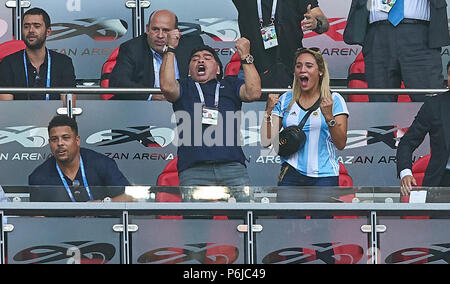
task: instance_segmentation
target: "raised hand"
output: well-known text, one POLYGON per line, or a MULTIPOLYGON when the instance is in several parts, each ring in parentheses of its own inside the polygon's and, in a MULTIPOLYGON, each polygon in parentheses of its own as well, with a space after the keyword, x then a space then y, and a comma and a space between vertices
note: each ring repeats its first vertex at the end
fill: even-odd
POLYGON ((303 21, 302 28, 303 31, 313 30, 316 29, 317 25, 317 20, 311 11, 311 5, 310 3, 307 7, 307 12, 304 14, 305 20, 303 21))
POLYGON ((167 35, 167 45, 170 47, 175 49, 178 46, 180 38, 181 38, 181 33, 178 29, 174 29, 174 30, 169 31, 167 35))
POLYGON ((250 41, 247 39, 243 37, 240 37, 236 42, 235 46, 239 55, 242 58, 240 59, 245 59, 250 53, 250 41))

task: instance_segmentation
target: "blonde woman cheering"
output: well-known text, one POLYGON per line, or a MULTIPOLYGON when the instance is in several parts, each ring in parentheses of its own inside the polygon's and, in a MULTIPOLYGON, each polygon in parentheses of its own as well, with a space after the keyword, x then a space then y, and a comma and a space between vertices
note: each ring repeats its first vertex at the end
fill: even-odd
POLYGON ((341 150, 345 148, 347 139, 347 122, 349 113, 345 101, 339 93, 331 93, 329 85, 329 75, 327 65, 319 50, 302 48, 297 50, 295 57, 293 90, 285 93, 279 97, 275 94, 269 94, 267 101, 265 119, 261 127, 261 142, 264 147, 268 147, 274 142, 278 144, 278 134, 281 128, 298 125, 311 108, 320 105, 312 111, 302 129, 306 136, 306 142, 298 151, 288 157, 281 157, 282 166, 278 186, 338 186, 339 166, 336 154, 336 149, 341 150))

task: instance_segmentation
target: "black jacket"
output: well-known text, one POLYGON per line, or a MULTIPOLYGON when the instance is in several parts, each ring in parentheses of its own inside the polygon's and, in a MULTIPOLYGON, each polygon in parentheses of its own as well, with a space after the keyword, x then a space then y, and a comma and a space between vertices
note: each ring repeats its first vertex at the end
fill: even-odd
MULTIPOLYGON (((109 84, 110 87, 126 88, 154 88, 155 79, 154 74, 153 55, 147 41, 147 35, 145 34, 121 44, 116 64, 111 74, 109 84)), ((192 49, 203 44, 202 38, 198 35, 189 35, 181 37, 180 43, 176 51, 177 62, 180 74, 180 78, 187 77, 189 66, 189 57, 192 49)), ((116 95, 115 99, 140 100, 145 100, 144 96, 129 94, 124 95, 116 95)))
POLYGON ((446 165, 450 154, 450 113, 448 110, 450 107, 450 91, 427 99, 419 111, 412 124, 406 133, 402 138, 397 149, 397 169, 398 175, 404 168, 412 169, 412 155, 414 151, 422 142, 428 133, 430 137, 431 157, 427 168, 425 174, 423 182, 423 186, 439 186, 444 173, 446 169, 446 165))
MULTIPOLYGON (((351 6, 347 20, 347 25, 344 32, 344 41, 348 44, 357 44, 362 46, 364 43, 365 37, 369 24, 369 19, 370 13, 367 7, 367 0, 352 0, 351 6)), ((447 8, 446 0, 430 0, 430 15, 429 36, 428 40, 430 48, 439 48, 450 44, 450 38, 448 29, 447 8)))

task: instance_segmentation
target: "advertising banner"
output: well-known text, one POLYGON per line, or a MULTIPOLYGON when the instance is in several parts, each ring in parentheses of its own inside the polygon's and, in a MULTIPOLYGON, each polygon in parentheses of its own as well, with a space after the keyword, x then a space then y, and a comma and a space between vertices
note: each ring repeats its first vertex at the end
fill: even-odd
MULTIPOLYGON (((386 232, 380 234, 379 240, 380 244, 379 258, 379 263, 388 264, 446 264, 450 263, 447 255, 448 251, 450 230, 449 229, 449 220, 442 219, 438 220, 412 220, 385 218, 380 218, 378 223, 387 226, 386 232), (428 232, 418 238, 417 235, 418 232, 428 232)), ((416 219, 424 219, 422 216, 416 219)))
POLYGON ((245 260, 244 241, 244 234, 237 231, 236 227, 244 222, 241 220, 162 220, 140 219, 134 218, 133 223, 139 227, 138 231, 132 234, 132 250, 132 264, 243 264, 245 260))
POLYGON ((262 219, 257 222, 265 229, 257 235, 257 264, 361 264, 368 263, 367 250, 368 235, 361 232, 361 226, 368 222, 365 218, 353 220, 335 220, 331 219, 299 220, 288 219, 280 220, 268 220, 262 219))
POLYGON ((132 38, 132 10, 125 7, 124 1, 103 1, 69 0, 64 1, 56 0, 32 0, 32 7, 40 7, 47 11, 50 16, 52 23, 52 35, 47 39, 49 48, 66 55, 72 58, 75 70, 76 79, 100 79, 102 66, 112 51, 125 41, 132 38))
MULTIPOLYGON (((164 102, 126 101, 80 101, 76 105, 83 110, 83 114, 77 118, 81 140, 81 146, 102 153, 116 161, 119 167, 132 183, 138 185, 156 185, 157 179, 167 164, 177 156, 177 150, 175 142, 176 124, 172 118, 173 112, 171 104, 164 102)), ((347 147, 337 153, 339 161, 346 167, 356 186, 399 186, 400 182, 396 175, 396 149, 399 140, 410 125, 418 111, 422 103, 348 103, 349 116, 347 147), (384 115, 379 115, 382 108, 384 115)), ((61 104, 60 102, 41 102, 14 101, 0 103, 0 112, 2 116, 0 123, 0 185, 27 185, 28 175, 51 155, 48 143, 47 125, 61 104)), ((242 144, 252 186, 273 186, 277 184, 277 177, 280 170, 280 159, 271 148, 264 148, 260 145, 259 129, 263 119, 265 102, 243 103, 241 131, 242 144)), ((414 160, 429 153, 428 136, 414 154, 414 160)))
POLYGON ((120 224, 120 219, 104 218, 56 218, 22 217, 9 217, 8 222, 14 226, 13 231, 7 233, 8 240, 7 251, 7 263, 12 264, 119 264, 121 255, 120 240, 120 234, 113 231, 112 228, 115 224, 120 224))

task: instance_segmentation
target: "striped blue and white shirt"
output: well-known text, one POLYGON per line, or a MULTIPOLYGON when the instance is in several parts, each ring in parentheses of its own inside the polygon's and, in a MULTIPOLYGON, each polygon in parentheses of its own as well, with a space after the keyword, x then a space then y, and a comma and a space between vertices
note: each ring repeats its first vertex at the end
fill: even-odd
MULTIPOLYGON (((288 157, 281 157, 281 163, 287 162, 301 174, 311 177, 318 177, 339 176, 339 165, 336 154, 336 148, 332 140, 329 129, 324 117, 321 113, 320 107, 313 112, 307 120, 303 128, 307 138, 304 147, 298 152, 288 157)), ((291 126, 298 125, 302 119, 306 114, 308 110, 303 109, 296 103, 293 104, 290 110, 287 109, 292 99, 293 95, 291 91, 280 96, 279 102, 271 113, 282 118, 282 124, 283 128, 291 126)), ((349 114, 345 101, 341 95, 337 93, 332 93, 333 105, 333 116, 344 114, 348 116, 349 114)))

